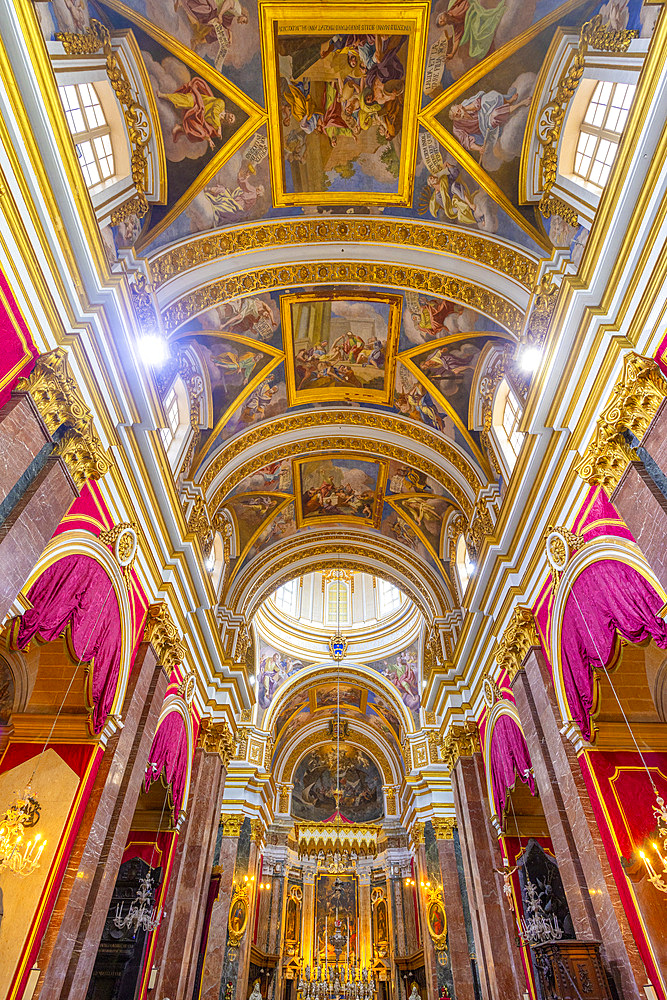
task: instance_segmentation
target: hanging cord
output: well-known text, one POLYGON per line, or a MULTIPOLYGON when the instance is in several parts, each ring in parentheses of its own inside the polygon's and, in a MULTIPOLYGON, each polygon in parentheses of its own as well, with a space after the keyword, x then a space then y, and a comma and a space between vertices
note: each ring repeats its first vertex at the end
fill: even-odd
MULTIPOLYGON (((340 814, 340 661, 338 658, 337 663, 337 804, 338 811, 340 814)), ((340 636, 340 593, 341 589, 340 568, 340 562, 338 559, 337 576, 337 635, 340 636)))
POLYGON ((84 648, 76 665, 70 681, 57 712, 46 740, 35 765, 28 783, 28 787, 31 785, 41 761, 54 733, 57 723, 80 667, 85 658, 89 643, 92 635, 96 629, 113 589, 113 583, 110 588, 101 606, 94 624, 88 635, 84 648))
POLYGON ((609 672, 602 658, 596 642, 585 616, 578 601, 576 594, 572 588, 571 593, 583 620, 587 631, 595 650, 601 666, 608 680, 618 706, 633 741, 654 793, 657 797, 659 793, 643 754, 636 739, 610 676, 609 672))
POLYGON ((153 860, 161 827, 163 817, 169 792, 169 788, 168 785, 165 789, 165 793, 159 822, 155 840, 151 854, 151 858, 149 867, 152 873, 153 867, 153 860))

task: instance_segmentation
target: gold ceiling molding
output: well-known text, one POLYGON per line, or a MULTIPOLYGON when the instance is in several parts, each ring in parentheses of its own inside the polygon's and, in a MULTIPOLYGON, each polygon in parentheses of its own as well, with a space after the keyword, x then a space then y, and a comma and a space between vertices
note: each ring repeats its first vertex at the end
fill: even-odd
MULTIPOLYGON (((331 742, 328 729, 324 720, 321 731, 311 732, 296 743, 290 753, 281 766, 277 764, 275 773, 277 782, 291 782, 296 764, 306 751, 319 742, 331 742)), ((365 734, 352 730, 346 740, 350 745, 358 746, 367 751, 380 767, 385 784, 394 785, 392 768, 386 755, 379 744, 373 741, 365 734)))
MULTIPOLYGON (((486 484, 474 467, 449 439, 436 434, 420 424, 381 412, 351 409, 338 410, 328 409, 324 411, 310 411, 287 415, 248 431, 220 450, 204 471, 198 483, 206 493, 221 471, 235 459, 264 441, 273 441, 278 435, 300 431, 309 431, 315 427, 347 425, 353 427, 367 427, 377 431, 398 434, 435 452, 458 471, 469 485, 473 496, 486 484)), ((303 442, 293 442, 268 450, 250 460, 225 478, 208 501, 209 509, 214 512, 227 494, 245 478, 271 462, 303 453, 333 448, 332 439, 318 440, 308 436, 303 442)), ((473 500, 466 496, 443 468, 411 451, 368 438, 339 438, 348 450, 361 451, 363 445, 371 444, 373 450, 380 457, 396 458, 423 471, 455 496, 455 488, 461 495, 460 505, 469 516, 473 507, 473 500)))
POLYGON ((186 243, 160 251, 149 261, 154 287, 159 288, 176 275, 236 254, 278 246, 335 243, 357 244, 364 243, 405 246, 469 259, 507 274, 528 288, 532 288, 536 277, 538 262, 518 248, 510 247, 480 234, 453 227, 431 225, 407 220, 329 218, 315 219, 284 220, 241 227, 194 238, 186 243))
POLYGON ((573 60, 560 79, 554 99, 542 109, 537 128, 538 139, 542 147, 541 166, 543 194, 538 209, 546 219, 558 213, 573 225, 578 224, 578 214, 568 205, 564 214, 562 200, 551 198, 551 191, 556 181, 558 170, 558 149, 562 127, 564 123, 568 106, 584 73, 586 55, 589 48, 610 52, 626 52, 632 38, 637 38, 638 32, 624 29, 614 31, 605 25, 601 14, 597 14, 582 26, 579 39, 579 45, 573 60))
POLYGON ((149 206, 145 193, 148 169, 148 148, 151 137, 150 118, 146 111, 135 99, 130 81, 111 44, 111 36, 108 28, 96 19, 91 19, 89 29, 84 33, 55 33, 55 39, 63 44, 66 54, 77 56, 91 55, 102 49, 106 62, 106 70, 109 81, 121 106, 132 149, 131 164, 131 176, 137 193, 113 211, 109 223, 114 227, 134 213, 141 219, 147 214, 149 206))
POLYGON ((601 485, 610 498, 629 463, 639 461, 636 451, 625 439, 624 432, 629 431, 640 443, 662 403, 667 396, 667 383, 655 361, 632 352, 626 355, 621 378, 615 387, 611 398, 598 420, 595 433, 576 469, 577 473, 585 480, 594 485, 601 485))
POLYGON ((172 333, 189 320, 200 313, 214 308, 222 302, 251 294, 255 295, 272 290, 305 285, 357 284, 404 288, 443 297, 470 307, 486 315, 512 333, 518 335, 523 324, 524 312, 494 291, 480 286, 463 278, 437 273, 429 269, 397 265, 392 263, 326 261, 258 268, 215 280, 189 291, 167 307, 162 314, 166 333, 172 333))
POLYGON ((53 455, 61 457, 65 463, 77 488, 81 490, 90 479, 97 480, 109 471, 111 462, 95 431, 91 412, 85 403, 77 385, 69 370, 66 350, 61 347, 40 356, 29 376, 18 380, 16 391, 29 393, 44 422, 47 432, 52 435, 61 428, 65 428, 54 447, 53 455))
POLYGON ((525 607, 516 607, 507 627, 496 648, 495 657, 496 663, 507 672, 510 682, 522 668, 524 660, 530 649, 540 644, 536 625, 532 610, 525 607))

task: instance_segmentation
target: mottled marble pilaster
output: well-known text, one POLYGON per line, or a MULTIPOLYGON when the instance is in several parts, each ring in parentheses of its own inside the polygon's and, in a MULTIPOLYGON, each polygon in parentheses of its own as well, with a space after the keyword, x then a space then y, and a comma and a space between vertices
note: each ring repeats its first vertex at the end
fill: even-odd
POLYGON ((466 931, 466 923, 461 892, 454 839, 438 839, 437 844, 444 899, 448 925, 448 949, 456 1000, 475 1000, 469 949, 466 931))
POLYGON ((253 876, 255 881, 249 882, 248 904, 249 912, 248 928, 239 947, 238 966, 235 996, 237 1000, 246 1000, 250 991, 248 984, 251 948, 254 930, 256 898, 258 891, 259 854, 257 842, 253 837, 250 843, 250 851, 247 869, 249 879, 253 876))
POLYGON ((427 866, 425 845, 422 841, 415 849, 416 875, 418 890, 417 894, 419 918, 421 929, 421 939, 423 948, 426 982, 427 998, 438 998, 438 979, 436 954, 432 939, 428 931, 427 918, 427 894, 421 883, 431 882, 427 866))
POLYGON ((207 945, 203 968, 200 1000, 217 1000, 224 995, 224 984, 222 979, 226 945, 228 920, 238 845, 238 835, 232 836, 221 836, 218 853, 215 862, 220 872, 220 884, 217 898, 213 904, 207 945))
POLYGON ((154 647, 142 642, 136 654, 122 711, 123 727, 106 749, 71 852, 57 901, 40 949, 36 965, 44 970, 34 996, 43 1000, 85 1000, 89 983, 149 756, 153 738, 168 684, 166 673, 158 663, 154 647))
POLYGON ((585 781, 573 745, 559 733, 562 723, 549 670, 541 650, 534 648, 528 653, 521 670, 513 680, 513 689, 552 843, 577 938, 584 941, 602 940, 602 954, 613 974, 624 1000, 635 1000, 643 995, 640 986, 647 981, 645 969, 638 954, 592 807, 585 781))
POLYGON ((486 794, 486 785, 481 753, 476 753, 471 756, 460 756, 452 772, 456 816, 460 837, 483 1000, 508 1000, 521 997, 527 988, 516 940, 517 933, 513 917, 502 893, 502 879, 494 869, 501 869, 501 859, 497 837, 489 822, 490 812, 486 794))
POLYGON ((164 996, 174 1000, 191 1000, 197 968, 197 961, 215 848, 224 786, 225 773, 218 753, 205 753, 201 747, 194 754, 188 809, 183 829, 179 836, 165 904, 166 916, 160 928, 153 963, 159 970, 155 986, 156 996, 164 996))

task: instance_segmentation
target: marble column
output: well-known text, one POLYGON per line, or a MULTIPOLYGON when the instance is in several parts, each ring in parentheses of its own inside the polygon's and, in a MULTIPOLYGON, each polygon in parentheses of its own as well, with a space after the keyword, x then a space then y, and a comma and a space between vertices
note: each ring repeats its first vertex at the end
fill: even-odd
POLYGON ((418 910, 426 981, 426 992, 428 1000, 437 1000, 438 994, 438 980, 436 964, 437 961, 433 941, 428 931, 427 918, 427 900, 426 883, 430 881, 427 866, 423 823, 415 823, 412 833, 416 872, 418 910))
POLYGON ((85 1000, 97 952, 148 761, 153 738, 168 684, 167 674, 158 661, 155 649, 147 642, 142 642, 136 654, 123 707, 123 727, 107 746, 72 849, 55 907, 43 939, 36 965, 43 970, 34 997, 45 1000, 85 1000))
POLYGON ((251 820, 251 837, 248 867, 249 888, 248 895, 248 908, 249 912, 248 927, 239 946, 238 971, 235 994, 236 1000, 246 1000, 252 987, 248 982, 250 961, 255 921, 255 913, 258 891, 260 852, 259 848, 263 830, 263 826, 259 820, 251 820))
POLYGON ((486 784, 482 756, 478 749, 473 752, 462 752, 453 763, 452 776, 456 816, 460 837, 482 993, 484 1000, 507 1000, 521 997, 527 988, 519 950, 516 943, 517 929, 502 891, 502 879, 494 869, 501 869, 501 857, 497 836, 490 823, 490 811, 486 793, 486 784))
POLYGON ((359 874, 358 882, 359 890, 359 920, 358 943, 359 958, 362 966, 372 965, 373 957, 371 923, 371 899, 370 872, 359 874))
POLYGON ((212 908, 206 952, 203 965, 200 1000, 220 1000, 224 995, 225 985, 222 981, 222 976, 226 945, 229 911, 233 885, 238 842, 241 826, 241 817, 222 814, 218 833, 219 847, 217 853, 215 870, 220 873, 220 883, 217 896, 212 908))
POLYGON ((641 987, 647 980, 607 856, 575 749, 560 733, 562 722, 549 669, 541 649, 531 647, 523 662, 523 667, 514 677, 512 687, 533 766, 544 813, 577 938, 584 941, 602 940, 602 955, 612 972, 623 1000, 635 1000, 643 995, 641 987))
POLYGON ((200 744, 194 754, 188 809, 183 829, 179 836, 165 904, 166 915, 158 937, 153 963, 159 970, 155 986, 156 996, 164 996, 174 1000, 191 1000, 196 976, 198 951, 201 938, 211 871, 215 849, 224 786, 225 772, 220 755, 214 748, 208 753, 200 744))
POLYGON ((448 949, 456 1000, 475 1000, 473 980, 466 926, 466 914, 464 909, 454 837, 455 824, 453 820, 437 819, 432 822, 436 838, 448 931, 448 949))
POLYGON ((0 414, 0 558, 3 569, 0 579, 0 621, 4 618, 62 518, 78 495, 78 491, 63 459, 52 454, 53 442, 31 397, 26 393, 15 393, 0 414))

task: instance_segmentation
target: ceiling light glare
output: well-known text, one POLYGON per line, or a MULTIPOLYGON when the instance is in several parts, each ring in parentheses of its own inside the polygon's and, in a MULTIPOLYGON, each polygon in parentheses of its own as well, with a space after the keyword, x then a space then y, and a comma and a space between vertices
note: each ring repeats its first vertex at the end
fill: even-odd
POLYGON ((527 372, 534 373, 539 366, 542 356, 541 350, 535 346, 527 346, 521 351, 520 362, 521 368, 527 372))
POLYGON ((208 573, 212 573, 215 565, 215 561, 213 555, 210 555, 205 561, 205 567, 208 573))
POLYGON ((251 686, 254 686, 255 684, 255 680, 254 676, 250 676, 249 678, 249 682, 251 686))
POLYGON ((144 362, 152 367, 161 367, 167 359, 169 353, 167 343, 160 335, 148 334, 141 337, 138 341, 139 352, 144 362))

